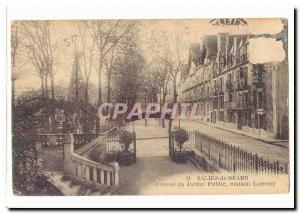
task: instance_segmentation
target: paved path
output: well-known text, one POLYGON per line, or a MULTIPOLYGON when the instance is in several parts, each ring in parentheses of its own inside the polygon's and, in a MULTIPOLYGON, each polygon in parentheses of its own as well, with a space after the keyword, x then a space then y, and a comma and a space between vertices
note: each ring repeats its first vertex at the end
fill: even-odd
MULTIPOLYGON (((180 174, 201 173, 201 171, 189 163, 187 164, 178 164, 170 161, 168 154, 168 139, 167 128, 161 128, 156 120, 153 119, 148 121, 148 127, 144 127, 144 121, 136 121, 134 124, 134 129, 138 139, 143 138, 156 138, 154 139, 137 140, 137 163, 130 166, 121 166, 120 175, 120 189, 117 194, 125 195, 156 194, 154 187, 155 183, 173 176, 180 174)), ((132 131, 132 123, 127 127, 132 131)))
MULTIPOLYGON (((215 137, 244 149, 250 152, 257 153, 261 156, 272 161, 278 161, 282 164, 288 164, 289 157, 289 153, 288 148, 278 146, 274 145, 246 136, 245 136, 228 131, 196 121, 188 120, 181 120, 180 126, 184 128, 191 130, 198 130, 211 136, 215 137)), ((173 126, 178 126, 178 121, 173 121, 173 126)))

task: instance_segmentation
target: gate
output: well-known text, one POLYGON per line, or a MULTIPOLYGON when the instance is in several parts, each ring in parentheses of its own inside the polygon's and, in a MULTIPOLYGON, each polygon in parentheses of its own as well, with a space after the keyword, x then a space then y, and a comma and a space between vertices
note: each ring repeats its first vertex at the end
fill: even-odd
POLYGON ((169 133, 169 155, 170 159, 174 161, 175 159, 175 148, 174 143, 175 145, 175 140, 174 133, 170 132, 172 133, 169 133))

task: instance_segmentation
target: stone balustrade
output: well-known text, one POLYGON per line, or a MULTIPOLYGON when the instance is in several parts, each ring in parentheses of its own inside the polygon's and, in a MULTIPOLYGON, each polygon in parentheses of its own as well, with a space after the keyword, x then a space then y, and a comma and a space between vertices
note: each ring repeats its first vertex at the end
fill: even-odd
MULTIPOLYGON (((119 185, 119 163, 115 162, 105 165, 91 160, 82 155, 84 151, 74 151, 74 136, 71 134, 65 134, 64 137, 64 171, 65 175, 70 176, 74 179, 89 185, 90 184, 94 186, 95 188, 99 189, 104 186, 109 187, 115 187, 119 185)), ((95 144, 99 143, 104 136, 94 139, 91 143, 91 148, 93 148, 95 144)), ((85 147, 89 147, 87 144, 85 147)))
MULTIPOLYGON (((60 133, 57 133, 53 134, 38 134, 39 142, 41 142, 42 146, 49 146, 62 145, 63 138, 64 134, 60 133)), ((81 134, 73 134, 74 139, 74 143, 75 149, 76 149, 90 142, 98 136, 97 134, 93 134, 89 133, 90 134, 79 133, 81 134)))

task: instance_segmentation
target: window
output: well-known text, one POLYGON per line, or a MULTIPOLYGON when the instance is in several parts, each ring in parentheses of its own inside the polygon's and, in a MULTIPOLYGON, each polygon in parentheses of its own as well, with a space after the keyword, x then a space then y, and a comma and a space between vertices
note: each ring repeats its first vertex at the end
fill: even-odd
POLYGON ((224 121, 224 113, 225 112, 221 111, 219 113, 219 121, 224 121))
POLYGON ((258 109, 262 109, 263 107, 263 91, 261 90, 257 92, 257 107, 258 109))
POLYGON ((229 102, 233 102, 233 93, 229 93, 228 96, 229 94, 229 102))
POLYGON ((231 123, 235 122, 235 116, 233 111, 228 111, 228 122, 232 122, 231 123))
POLYGON ((252 94, 253 100, 253 107, 256 108, 257 108, 257 92, 255 89, 252 94))
POLYGON ((214 97, 213 100, 213 109, 217 109, 218 107, 218 97, 214 97))
POLYGON ((223 92, 223 77, 219 79, 220 85, 220 92, 223 92))
POLYGON ((250 113, 246 112, 244 112, 243 115, 243 126, 250 126, 251 122, 251 118, 250 113))
POLYGON ((224 108, 224 99, 223 95, 219 97, 219 103, 220 107, 219 105, 220 109, 222 109, 224 108))
POLYGON ((259 129, 263 129, 266 130, 266 115, 264 114, 256 114, 255 117, 255 128, 259 129))

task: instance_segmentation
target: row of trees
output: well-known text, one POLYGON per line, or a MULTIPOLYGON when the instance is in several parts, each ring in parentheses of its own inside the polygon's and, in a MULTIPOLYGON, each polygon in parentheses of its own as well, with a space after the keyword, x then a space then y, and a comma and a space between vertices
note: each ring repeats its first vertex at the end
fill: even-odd
MULTIPOLYGON (((140 30, 143 26, 138 21, 126 20, 91 20, 87 21, 78 21, 70 23, 76 35, 72 40, 73 53, 74 59, 69 92, 69 98, 86 103, 90 103, 90 97, 89 92, 92 87, 90 82, 92 73, 97 74, 98 78, 97 91, 97 106, 104 102, 125 102, 130 106, 138 100, 144 99, 150 102, 159 100, 161 104, 166 102, 166 96, 171 95, 174 102, 177 102, 177 81, 184 62, 183 57, 183 43, 180 35, 176 33, 172 34, 164 32, 155 33, 150 36, 146 50, 142 40, 140 30), (145 52, 148 53, 146 61, 145 57, 145 52)), ((12 23, 12 34, 11 38, 12 48, 12 60, 13 76, 12 80, 13 86, 13 102, 14 100, 14 86, 20 72, 21 62, 18 62, 18 53, 23 63, 32 65, 34 72, 40 79, 42 96, 55 99, 55 76, 59 69, 59 56, 61 50, 54 38, 53 27, 51 21, 19 21, 12 23)), ((164 127, 164 120, 162 124, 164 127)))

